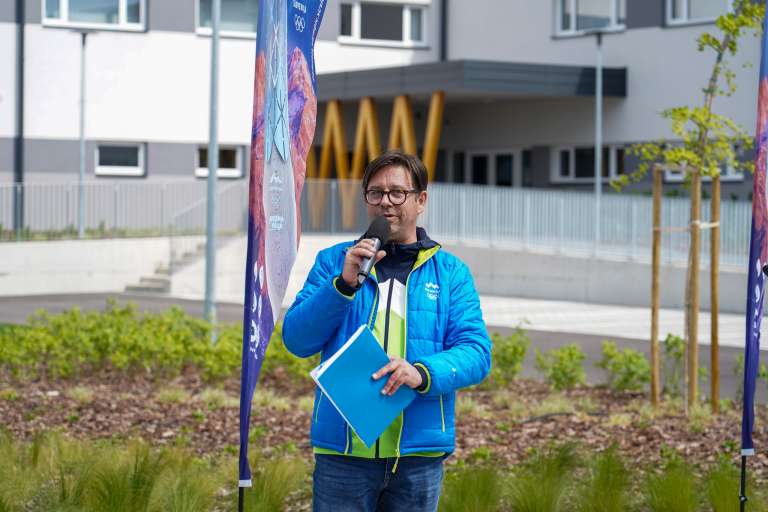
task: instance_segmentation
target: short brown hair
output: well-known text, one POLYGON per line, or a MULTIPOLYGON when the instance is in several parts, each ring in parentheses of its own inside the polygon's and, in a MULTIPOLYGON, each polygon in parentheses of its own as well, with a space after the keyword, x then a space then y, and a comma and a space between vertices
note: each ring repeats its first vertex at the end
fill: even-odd
POLYGON ((380 170, 386 167, 393 166, 400 166, 406 169, 410 173, 414 187, 419 192, 426 190, 428 183, 428 174, 425 165, 417 156, 408 154, 395 150, 389 150, 373 160, 368 164, 363 175, 362 184, 363 191, 367 190, 370 179, 380 170))

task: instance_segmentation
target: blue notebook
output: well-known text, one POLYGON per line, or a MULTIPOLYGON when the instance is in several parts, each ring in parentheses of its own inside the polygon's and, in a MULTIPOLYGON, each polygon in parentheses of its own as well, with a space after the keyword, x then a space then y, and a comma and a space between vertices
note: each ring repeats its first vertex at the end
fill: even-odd
POLYGON ((371 331, 363 324, 334 355, 311 371, 311 377, 349 425, 366 446, 370 447, 384 431, 415 398, 415 391, 403 384, 393 396, 381 395, 381 390, 389 379, 390 374, 377 380, 372 379, 372 374, 387 364, 390 360, 371 331))

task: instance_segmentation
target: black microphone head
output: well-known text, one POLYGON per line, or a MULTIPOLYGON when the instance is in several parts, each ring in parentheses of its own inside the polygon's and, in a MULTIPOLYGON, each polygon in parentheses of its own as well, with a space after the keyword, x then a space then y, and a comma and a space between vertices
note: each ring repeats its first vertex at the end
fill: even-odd
POLYGON ((363 238, 370 239, 379 239, 382 246, 388 243, 390 236, 390 225, 385 216, 378 216, 374 218, 365 234, 364 233, 363 238))

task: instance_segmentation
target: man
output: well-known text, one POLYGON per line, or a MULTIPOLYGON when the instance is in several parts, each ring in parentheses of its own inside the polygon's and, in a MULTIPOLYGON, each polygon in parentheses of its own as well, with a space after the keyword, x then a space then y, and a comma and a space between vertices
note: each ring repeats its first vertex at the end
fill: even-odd
POLYGON ((390 362, 373 375, 373 379, 387 379, 382 392, 391 395, 403 384, 418 391, 416 398, 369 449, 358 439, 328 399, 317 389, 310 433, 315 455, 313 508, 316 512, 365 511, 437 511, 445 457, 454 450, 455 389, 479 383, 490 371, 491 345, 482 317, 478 296, 466 265, 440 248, 416 223, 427 204, 427 171, 418 157, 391 151, 370 162, 361 181, 369 217, 385 216, 391 225, 391 241, 375 254, 373 240, 342 243, 321 251, 304 285, 286 315, 283 326, 285 347, 297 356, 305 358, 321 351, 323 361, 333 355, 362 324, 367 324, 390 357, 390 362), (358 286, 357 275, 364 257, 377 259, 371 276, 358 286))

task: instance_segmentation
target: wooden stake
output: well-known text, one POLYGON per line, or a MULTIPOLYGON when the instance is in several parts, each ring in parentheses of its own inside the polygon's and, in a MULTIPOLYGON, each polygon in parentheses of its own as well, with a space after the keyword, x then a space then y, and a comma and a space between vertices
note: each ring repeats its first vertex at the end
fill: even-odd
POLYGON ((688 402, 689 409, 697 403, 698 395, 698 330, 700 275, 699 266, 700 260, 701 178, 700 169, 693 169, 691 173, 691 203, 690 226, 690 251, 689 294, 688 301, 689 305, 688 326, 688 402))
POLYGON ((661 397, 660 378, 659 329, 660 278, 661 240, 661 210, 662 168, 656 164, 653 169, 653 187, 652 230, 652 272, 651 295, 651 392, 651 402, 654 408, 660 404, 661 397))
POLYGON ((710 279, 711 301, 711 343, 710 348, 711 370, 711 412, 716 415, 719 411, 719 392, 720 378, 719 355, 719 267, 720 245, 720 198, 721 194, 720 183, 720 175, 712 178, 711 222, 714 224, 711 230, 710 257, 710 279))

